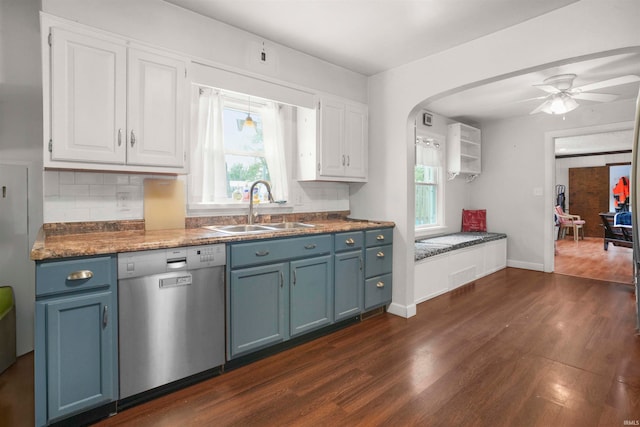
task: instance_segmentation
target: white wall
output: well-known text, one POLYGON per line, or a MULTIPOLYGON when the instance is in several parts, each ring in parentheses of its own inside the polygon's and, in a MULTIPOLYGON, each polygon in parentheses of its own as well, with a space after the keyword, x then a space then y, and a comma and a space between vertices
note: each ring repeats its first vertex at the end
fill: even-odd
MULTIPOLYGON (((351 187, 351 214, 356 217, 379 218, 395 221, 397 225, 394 234, 394 275, 393 302, 389 311, 405 317, 415 314, 414 282, 414 262, 413 193, 410 183, 412 139, 409 119, 417 105, 436 95, 465 85, 478 84, 580 56, 591 55, 616 49, 640 46, 640 33, 637 29, 637 17, 640 12, 640 3, 633 0, 615 0, 609 1, 583 0, 542 16, 440 53, 373 76, 369 79, 370 145, 370 179, 367 185, 351 187)), ((527 134, 513 124, 509 129, 498 127, 483 129, 483 141, 489 141, 483 148, 483 177, 468 187, 483 204, 502 207, 504 202, 498 195, 500 191, 519 187, 514 206, 520 216, 519 227, 514 226, 513 210, 504 207, 491 216, 491 226, 498 224, 508 235, 509 257, 535 267, 543 262, 544 244, 544 197, 551 197, 552 182, 545 186, 544 140, 527 134), (533 196, 532 188, 543 187, 543 197, 533 196), (492 198, 479 198, 482 193, 492 198), (498 136, 502 142, 492 143, 498 136)))
MULTIPOLYGON (((28 167, 28 212, 24 212, 29 222, 28 249, 32 245, 42 221, 42 90, 39 52, 40 48, 38 14, 40 4, 39 0, 0 0, 0 164, 18 164, 28 167)), ((35 290, 35 281, 34 262, 28 261, 29 253, 24 253, 24 261, 10 266, 14 270, 11 276, 20 278, 13 283, 16 302, 17 327, 17 353, 21 355, 33 349, 33 306, 35 290)), ((0 226, 11 228, 11 224, 2 223, 0 226)))

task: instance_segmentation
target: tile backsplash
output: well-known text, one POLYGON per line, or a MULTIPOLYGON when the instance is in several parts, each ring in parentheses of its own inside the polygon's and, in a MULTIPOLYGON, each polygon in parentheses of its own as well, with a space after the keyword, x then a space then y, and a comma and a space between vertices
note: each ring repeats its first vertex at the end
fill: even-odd
MULTIPOLYGON (((155 175, 65 171, 44 171, 44 223, 144 219, 143 202, 143 181, 147 178, 177 179, 173 177, 155 175)), ((288 207, 293 212, 349 211, 349 187, 347 183, 324 182, 299 182, 295 181, 290 183, 288 207)), ((225 215, 217 210, 216 214, 225 215)))

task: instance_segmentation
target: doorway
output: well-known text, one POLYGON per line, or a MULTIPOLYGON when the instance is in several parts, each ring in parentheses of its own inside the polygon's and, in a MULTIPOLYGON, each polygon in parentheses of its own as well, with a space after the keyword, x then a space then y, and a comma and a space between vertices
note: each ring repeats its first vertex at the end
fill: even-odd
MULTIPOLYGON (((607 131, 596 131, 583 135, 572 135, 554 139, 555 185, 566 186, 566 196, 565 211, 573 215, 578 215, 587 222, 583 225, 584 239, 575 240, 573 235, 554 241, 554 272, 564 274, 633 285, 633 270, 632 249, 610 245, 604 250, 604 233, 599 213, 613 211, 612 193, 610 173, 611 165, 631 162, 632 129, 607 131), (580 152, 571 153, 566 147, 580 147, 580 152)), ((553 239, 558 239, 557 228, 553 239)))

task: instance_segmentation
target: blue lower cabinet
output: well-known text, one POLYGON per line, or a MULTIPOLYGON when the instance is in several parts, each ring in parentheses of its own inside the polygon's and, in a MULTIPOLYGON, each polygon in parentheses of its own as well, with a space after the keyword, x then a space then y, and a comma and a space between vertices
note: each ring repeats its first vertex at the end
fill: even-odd
POLYGON ((35 312, 35 401, 36 425, 46 425, 118 400, 117 287, 115 256, 104 256, 94 258, 38 263, 36 269, 37 289, 46 289, 45 295, 36 295, 35 312))
POLYGON ((334 255, 335 265, 334 285, 335 301, 335 321, 341 320, 359 315, 363 310, 363 286, 364 282, 363 267, 363 259, 362 250, 347 252, 334 255))
POLYGON ((290 336, 296 336, 333 323, 333 291, 332 286, 333 272, 331 255, 291 262, 290 283, 290 336))
POLYGON ((284 341, 287 337, 287 309, 288 301, 287 294, 289 286, 289 263, 279 263, 263 266, 240 269, 231 271, 229 291, 230 317, 230 357, 236 357, 284 341))

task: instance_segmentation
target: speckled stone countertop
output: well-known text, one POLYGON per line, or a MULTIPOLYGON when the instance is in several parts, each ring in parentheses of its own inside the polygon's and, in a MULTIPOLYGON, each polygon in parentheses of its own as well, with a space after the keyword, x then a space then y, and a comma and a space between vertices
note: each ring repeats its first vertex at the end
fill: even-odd
POLYGON ((422 239, 415 242, 415 261, 444 253, 458 249, 501 239, 506 239, 506 234, 501 233, 479 232, 460 232, 451 234, 422 239))
POLYGON ((316 226, 312 228, 281 230, 256 234, 228 234, 203 228, 207 225, 237 224, 247 217, 204 217, 186 218, 186 228, 180 229, 144 231, 144 220, 82 223, 67 223, 45 224, 41 228, 31 251, 30 258, 37 261, 41 260, 157 249, 274 238, 385 228, 395 226, 394 222, 351 219, 341 215, 298 214, 294 217, 274 216, 260 222, 278 222, 289 221, 304 222, 316 226))

